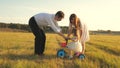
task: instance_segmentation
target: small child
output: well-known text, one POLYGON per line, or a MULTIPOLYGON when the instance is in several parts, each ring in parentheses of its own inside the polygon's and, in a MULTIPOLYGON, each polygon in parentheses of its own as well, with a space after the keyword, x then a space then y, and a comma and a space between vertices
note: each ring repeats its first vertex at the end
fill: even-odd
POLYGON ((73 41, 67 44, 68 49, 70 49, 69 55, 69 59, 71 59, 73 57, 72 52, 73 50, 75 52, 75 56, 79 56, 82 51, 82 45, 79 39, 79 34, 80 36, 79 31, 80 30, 75 29, 73 33, 73 38, 70 39, 73 41))

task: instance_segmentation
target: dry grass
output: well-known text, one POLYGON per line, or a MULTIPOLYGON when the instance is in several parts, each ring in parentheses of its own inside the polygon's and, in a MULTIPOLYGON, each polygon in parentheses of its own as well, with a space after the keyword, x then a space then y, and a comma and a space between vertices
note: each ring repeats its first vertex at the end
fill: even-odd
POLYGON ((64 42, 64 39, 61 37, 55 34, 48 34, 46 35, 47 37, 45 53, 45 55, 44 57, 40 57, 35 55, 33 55, 34 51, 34 35, 33 37, 32 33, 9 32, 0 32, 0 68, 118 68, 120 67, 119 63, 120 65, 120 36, 104 35, 91 35, 91 39, 86 45, 86 49, 85 56, 86 54, 86 59, 83 60, 75 59, 70 60, 66 58, 67 59, 61 59, 56 57, 56 53, 57 51, 60 47, 58 46, 58 42, 64 42))

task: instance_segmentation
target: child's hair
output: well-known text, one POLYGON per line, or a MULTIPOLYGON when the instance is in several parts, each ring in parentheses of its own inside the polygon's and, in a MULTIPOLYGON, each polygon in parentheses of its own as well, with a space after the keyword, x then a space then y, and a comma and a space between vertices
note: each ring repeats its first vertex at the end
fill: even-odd
POLYGON ((74 36, 77 36, 76 30, 77 29, 73 28, 72 32, 74 36))

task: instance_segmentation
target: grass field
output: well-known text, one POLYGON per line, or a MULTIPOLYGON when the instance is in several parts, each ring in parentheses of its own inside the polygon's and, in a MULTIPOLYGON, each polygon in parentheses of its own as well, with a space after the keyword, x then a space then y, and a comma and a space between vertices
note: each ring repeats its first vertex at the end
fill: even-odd
POLYGON ((34 35, 33 37, 32 33, 28 33, 12 32, 11 32, 0 32, 0 68, 120 68, 120 36, 118 35, 90 35, 90 41, 86 43, 86 49, 85 53, 86 57, 84 60, 74 59, 70 60, 66 58, 66 59, 57 58, 56 55, 57 50, 61 47, 58 46, 58 42, 64 42, 64 39, 61 37, 55 34, 46 34, 47 38, 46 43, 45 55, 44 57, 40 57, 36 55, 34 55, 34 35))

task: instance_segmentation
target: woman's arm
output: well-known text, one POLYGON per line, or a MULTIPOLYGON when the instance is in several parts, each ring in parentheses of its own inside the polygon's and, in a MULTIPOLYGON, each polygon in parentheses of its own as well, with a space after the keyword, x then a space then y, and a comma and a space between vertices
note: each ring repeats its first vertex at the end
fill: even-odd
POLYGON ((67 37, 69 38, 72 33, 72 24, 69 24, 68 34, 67 37))

